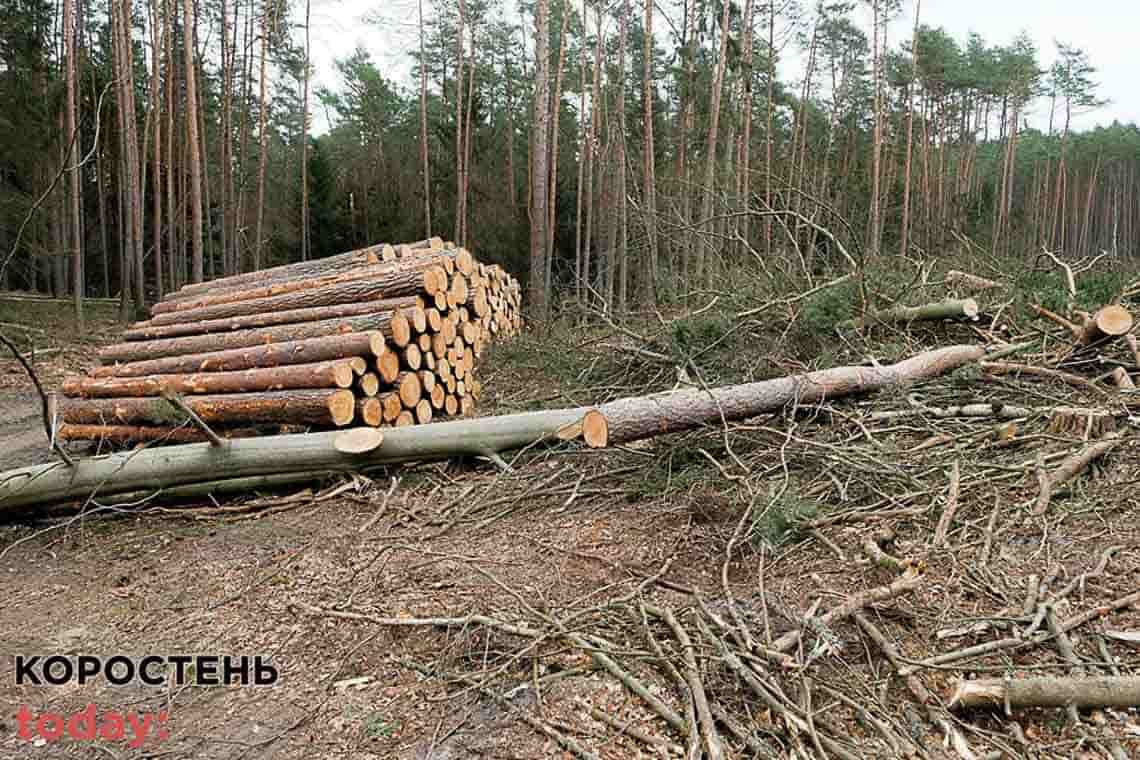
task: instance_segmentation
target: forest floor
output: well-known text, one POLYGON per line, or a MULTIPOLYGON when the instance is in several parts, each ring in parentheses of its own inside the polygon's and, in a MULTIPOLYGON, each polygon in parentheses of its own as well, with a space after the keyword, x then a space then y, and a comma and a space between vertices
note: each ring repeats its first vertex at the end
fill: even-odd
MULTIPOLYGON (((1136 520, 1139 441, 1124 417, 1120 445, 1056 493, 1045 514, 1033 516, 1039 451, 1051 466, 1089 444, 1087 432, 1053 430, 1046 413, 1008 424, 990 417, 940 418, 928 411, 968 402, 1106 406, 1102 392, 1028 378, 990 378, 968 368, 921 385, 596 452, 569 446, 519 453, 506 473, 477 460, 391 468, 301 491, 175 506, 150 503, 99 517, 51 518, 0 527, 0 757, 233 758, 492 758, 680 756, 689 741, 660 715, 694 728, 683 694, 699 692, 732 719, 716 721, 729 757, 1140 757, 1140 719, 1135 710, 1093 710, 1071 726, 1063 710, 948 712, 943 706, 957 679, 1069 674, 1076 667, 1043 632, 1057 619, 1088 674, 1140 674, 1140 605, 1120 599, 1140 589, 1140 524, 1136 520), (217 653, 271 654, 281 678, 270 688, 117 689, 104 686, 13 687, 13 653, 217 653), (90 703, 102 710, 167 711, 165 738, 142 745, 67 741, 38 746, 16 736, 16 710, 72 714, 90 703), (930 710, 920 704, 897 668, 966 647, 1016 637, 1023 642, 995 652, 916 668, 918 686, 933 693, 930 710), (899 652, 893 666, 865 627, 827 613, 858 594, 887 587, 861 613, 899 652), (445 627, 418 624, 422 619, 479 615, 539 632, 538 638, 510 634, 495 622, 445 627), (742 652, 748 637, 757 692, 726 667, 724 651, 742 652), (650 701, 632 694, 602 663, 612 664, 647 690, 650 701), (957 509, 940 546, 932 538, 950 502, 957 509), (790 636, 796 640, 781 657, 763 654, 790 636), (653 609, 673 611, 678 627, 663 624, 653 609)), ((481 360, 484 414, 583 404, 697 381, 717 385, 845 364, 893 361, 923 349, 1002 335, 997 324, 913 326, 840 336, 827 326, 855 295, 849 290, 833 297, 740 304, 723 297, 698 315, 647 315, 624 329, 561 322, 496 346, 481 360)), ((10 361, 0 359, 1 446, 40 430, 36 399, 10 361)), ((8 315, 2 321, 39 324, 35 345, 66 348, 40 365, 46 386, 91 360, 87 339, 66 328, 8 315)), ((1019 336, 1031 328, 1008 295, 983 303, 1019 336)), ((924 277, 915 293, 946 295, 924 277)), ((87 333, 93 342, 113 335, 102 326, 87 333)))

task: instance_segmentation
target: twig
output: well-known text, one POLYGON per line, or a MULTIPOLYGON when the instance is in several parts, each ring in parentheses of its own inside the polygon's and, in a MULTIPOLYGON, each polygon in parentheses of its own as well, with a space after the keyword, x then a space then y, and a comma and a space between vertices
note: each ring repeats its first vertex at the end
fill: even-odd
POLYGON ((951 468, 949 492, 946 506, 937 525, 933 543, 935 547, 940 547, 944 544, 948 530, 958 506, 960 483, 960 468, 959 463, 956 459, 951 468))
POLYGON ((178 394, 165 389, 162 394, 163 398, 176 409, 184 414, 192 424, 199 428, 208 439, 211 445, 217 447, 223 447, 227 445, 227 441, 212 430, 178 394))
POLYGON ((75 467, 75 460, 55 441, 54 428, 49 409, 53 407, 36 374, 26 359, 12 342, 5 336, 0 333, 0 340, 10 349, 29 376, 41 400, 41 414, 46 436, 50 446, 68 466, 75 467))

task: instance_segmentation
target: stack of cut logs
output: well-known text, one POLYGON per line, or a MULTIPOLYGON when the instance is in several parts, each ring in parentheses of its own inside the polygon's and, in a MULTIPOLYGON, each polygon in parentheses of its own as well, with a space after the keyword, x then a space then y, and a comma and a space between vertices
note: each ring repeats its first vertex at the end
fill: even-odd
POLYGON ((149 441, 183 442, 255 435, 284 429, 423 424, 441 416, 470 415, 481 391, 474 363, 490 340, 515 333, 521 327, 519 282, 498 266, 477 262, 467 250, 436 238, 398 245, 382 244, 324 259, 296 263, 186 286, 153 306, 150 320, 134 324, 125 333, 125 341, 100 350, 100 365, 86 375, 66 378, 56 410, 58 440, 149 441))

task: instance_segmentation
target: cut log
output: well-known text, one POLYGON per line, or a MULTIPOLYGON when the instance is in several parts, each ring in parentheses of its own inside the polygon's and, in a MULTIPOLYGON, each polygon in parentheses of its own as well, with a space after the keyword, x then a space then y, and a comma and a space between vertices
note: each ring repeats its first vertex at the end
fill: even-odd
POLYGON ((427 424, 431 422, 433 414, 431 405, 429 399, 421 399, 415 406, 414 412, 417 423, 422 424, 427 424))
POLYGON ((1081 346, 1086 346, 1106 340, 1111 340, 1127 334, 1133 326, 1133 318, 1129 311, 1123 307, 1113 304, 1102 308, 1089 318, 1085 319, 1079 333, 1076 337, 1078 342, 1081 346))
POLYGON ((475 409, 475 405, 473 399, 469 396, 465 395, 459 398, 459 404, 460 414, 465 417, 473 416, 475 409))
POLYGON ((1051 677, 967 680, 959 681, 948 705, 951 709, 995 708, 1055 708, 1071 706, 1080 709, 1103 707, 1121 708, 1140 707, 1140 676, 1095 676, 1091 677, 1051 677))
POLYGON ((150 340, 216 333, 226 333, 242 330, 305 322, 325 322, 333 319, 409 309, 419 306, 420 297, 411 296, 398 298, 375 300, 355 303, 258 313, 231 318, 155 326, 148 322, 137 323, 122 334, 126 341, 150 340))
POLYGON ((422 397, 422 387, 417 373, 409 371, 400 372, 395 382, 401 401, 405 409, 414 409, 416 405, 422 397))
POLYGON ((423 370, 418 373, 420 378, 422 390, 426 393, 430 394, 435 387, 436 379, 435 373, 427 370, 423 370))
POLYGON ((982 277, 965 272, 954 270, 950 270, 945 274, 944 283, 948 285, 976 291, 980 291, 998 288, 1002 287, 1001 283, 982 277))
POLYGON ((393 423, 403 410, 403 405, 398 392, 390 392, 379 395, 378 398, 382 407, 382 420, 387 423, 393 423))
POLYGON ((422 355, 418 346, 414 343, 411 343, 400 350, 403 366, 414 371, 418 371, 423 366, 422 359, 422 355))
POLYGON ((356 404, 356 413, 357 419, 365 425, 376 427, 382 423, 383 419, 383 410, 382 403, 376 398, 371 398, 357 399, 356 404))
POLYGON ((90 373, 95 377, 140 377, 145 375, 232 371, 266 367, 301 364, 362 356, 382 356, 387 350, 384 337, 380 332, 361 332, 326 336, 246 348, 169 357, 93 369, 90 373))
POLYGON ((430 402, 433 408, 437 411, 443 411, 446 395, 446 391, 443 385, 439 384, 435 384, 430 392, 430 402))
MULTIPOLYGON (((230 424, 271 423, 345 426, 353 420, 356 400, 350 390, 336 390, 292 390, 186 397, 183 401, 204 423, 225 425, 230 424)), ((131 398, 105 399, 59 399, 58 411, 65 424, 111 424, 173 426, 185 423, 185 415, 164 398, 131 398)))
POLYGON ((206 372, 190 374, 167 374, 117 378, 73 376, 66 378, 61 387, 66 396, 91 398, 160 396, 165 392, 184 394, 213 394, 296 389, 350 388, 354 377, 353 364, 348 360, 261 368, 229 372, 206 372))
POLYGON ((340 432, 334 439, 334 447, 338 452, 346 454, 359 454, 373 451, 383 443, 383 433, 374 427, 358 427, 340 432))
POLYGON ((417 336, 415 342, 419 349, 422 355, 431 351, 431 335, 425 332, 417 336))
POLYGON ((336 334, 376 331, 384 336, 396 347, 406 345, 412 336, 409 321, 398 311, 384 311, 358 316, 215 334, 115 344, 102 348, 99 353, 100 363, 107 364, 134 362, 159 358, 247 348, 257 346, 326 337, 336 334))
POLYGON ((182 287, 179 291, 167 295, 166 300, 177 300, 186 299, 216 289, 264 282, 267 278, 274 279, 294 277, 299 278, 319 276, 335 272, 342 272, 381 262, 381 253, 388 244, 379 244, 373 246, 329 257, 301 262, 215 279, 207 282, 190 284, 182 287))
POLYGON ((453 395, 449 393, 445 396, 444 409, 447 416, 455 416, 459 410, 459 400, 453 395))
MULTIPOLYGON (((203 442, 208 440, 207 435, 199 429, 190 425, 175 427, 136 426, 130 425, 102 425, 72 424, 65 423, 58 426, 55 434, 58 441, 96 441, 119 445, 139 443, 158 442, 177 444, 203 442)), ((264 431, 253 428, 234 428, 215 431, 224 438, 243 438, 264 435, 264 431)))
MULTIPOLYGON (((166 296, 164 300, 184 300, 209 292, 217 292, 259 285, 267 282, 291 279, 309 279, 335 273, 351 272, 361 267, 376 264, 387 259, 387 252, 394 254, 393 244, 381 243, 361 249, 334 256, 278 266, 251 272, 219 278, 205 282, 185 285, 177 292, 166 296)), ((418 249, 429 248, 429 240, 403 244, 418 249)))
POLYGON ((411 426, 415 424, 414 414, 409 410, 404 409, 399 415, 393 425, 398 428, 411 426))
POLYGON ((350 357, 352 358, 345 360, 349 362, 355 375, 358 376, 363 375, 368 369, 368 361, 362 357, 350 357))
MULTIPOLYGON (((842 367, 736 386, 709 389, 690 389, 611 402, 597 408, 560 409, 446 422, 387 432, 383 444, 373 452, 353 458, 334 450, 332 432, 230 441, 225 447, 194 444, 77 460, 73 467, 59 462, 0 473, 0 514, 10 514, 27 505, 90 497, 95 492, 106 494, 244 476, 304 470, 352 469, 368 464, 496 453, 554 438, 567 426, 581 425, 584 438, 592 446, 621 443, 767 413, 798 404, 816 404, 829 399, 924 381, 985 357, 984 347, 961 345, 929 351, 891 365, 842 367)), ((451 396, 445 406, 454 410, 458 402, 451 396)), ((348 395, 350 408, 355 407, 350 391, 335 391, 348 395)))
POLYGON ((390 384, 395 381, 400 371, 400 361, 399 356, 394 352, 388 351, 376 358, 375 364, 378 375, 383 383, 390 384))
POLYGON ((367 397, 372 397, 377 395, 380 385, 380 379, 375 373, 366 373, 360 377, 357 385, 360 393, 367 397))
POLYGON ((432 307, 425 310, 425 316, 428 330, 432 332, 438 332, 440 329, 443 321, 440 311, 433 307, 432 307))
POLYGON ((345 277, 351 278, 313 288, 266 297, 254 298, 156 314, 150 322, 155 325, 228 318, 271 311, 325 306, 414 295, 423 291, 431 295, 436 288, 436 278, 425 273, 431 268, 417 260, 414 265, 396 267, 365 267, 345 277))
POLYGON ((977 302, 973 299, 956 299, 916 306, 900 306, 876 312, 867 313, 860 319, 849 320, 836 325, 843 329, 861 329, 877 323, 903 323, 951 319, 976 319, 979 311, 977 302))

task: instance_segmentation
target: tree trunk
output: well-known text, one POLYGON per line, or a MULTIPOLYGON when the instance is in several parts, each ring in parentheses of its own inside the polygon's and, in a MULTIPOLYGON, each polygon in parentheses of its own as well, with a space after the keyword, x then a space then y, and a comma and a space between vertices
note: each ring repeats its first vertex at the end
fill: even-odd
POLYGON ((868 313, 863 318, 840 323, 837 327, 861 329, 876 323, 906 323, 918 321, 929 321, 947 319, 976 319, 979 311, 977 302, 971 299, 949 300, 912 307, 900 306, 878 312, 868 313))
MULTIPOLYGON (((257 424, 270 423, 344 426, 352 422, 355 410, 355 398, 351 390, 309 390, 305 389, 196 396, 184 398, 184 403, 206 424, 257 424)), ((60 399, 58 403, 59 414, 65 423, 75 424, 178 425, 186 421, 185 414, 164 398, 139 398, 89 399, 60 399)))
POLYGON ((550 87, 549 82, 549 0, 537 0, 535 13, 536 47, 536 78, 534 100, 534 117, 531 156, 533 165, 532 178, 532 197, 530 228, 530 257, 529 290, 530 306, 539 319, 545 319, 547 312, 547 298, 544 269, 546 245, 546 233, 548 190, 548 136, 550 131, 549 116, 550 87))
MULTIPOLYGON (((208 441, 209 437, 200 429, 192 426, 174 427, 135 426, 131 425, 73 424, 64 423, 59 425, 55 433, 57 441, 92 441, 122 445, 139 443, 156 442, 171 444, 182 444, 208 441)), ((224 438, 251 437, 265 434, 256 428, 233 428, 215 431, 224 438)), ((256 487, 251 484, 244 488, 256 487)))
POLYGON ((552 285, 553 255, 556 233, 557 172, 559 148, 559 131, 567 32, 570 13, 568 2, 562 4, 562 22, 560 26, 559 49, 555 78, 555 86, 552 101, 552 124, 550 146, 550 169, 548 210, 545 237, 544 283, 544 293, 550 294, 552 285))
POLYGON ((136 378, 100 378, 81 376, 72 376, 65 379, 62 385, 63 394, 71 397, 98 398, 160 396, 167 392, 195 395, 295 389, 351 388, 355 375, 351 362, 342 360, 224 372, 214 372, 141 376, 136 378))
POLYGON ((263 345, 328 337, 332 340, 340 334, 367 331, 379 331, 397 347, 410 343, 412 330, 407 317, 400 311, 383 310, 360 315, 281 325, 267 328, 239 330, 232 332, 115 344, 104 347, 99 352, 100 361, 106 364, 117 362, 143 362, 154 359, 229 350, 240 350, 263 345))
POLYGON ((708 239, 698 240, 695 277, 698 287, 703 287, 707 276, 711 276, 712 265, 706 266, 706 247, 711 249, 713 242, 711 238, 712 226, 710 219, 712 215, 714 189, 716 174, 716 152, 721 101, 724 77, 727 60, 728 29, 731 3, 724 3, 720 27, 719 50, 713 83, 710 107, 710 120, 706 150, 706 163, 702 190, 701 219, 701 226, 708 239))
POLYGON ((71 250, 73 303, 75 318, 81 329, 84 321, 83 304, 85 283, 84 279, 83 234, 80 206, 82 145, 77 117, 78 102, 77 79, 79 64, 76 57, 76 15, 74 11, 76 0, 63 0, 63 29, 66 65, 65 137, 68 141, 67 164, 76 168, 68 173, 68 210, 70 234, 69 246, 71 250))
POLYGON ((387 349, 381 332, 361 332, 327 335, 306 339, 204 353, 173 356, 92 369, 91 377, 137 377, 160 374, 181 374, 201 372, 223 372, 326 361, 362 356, 381 356, 387 349))
POLYGON ((985 348, 963 344, 926 352, 891 365, 875 367, 843 367, 712 390, 692 389, 615 401, 599 407, 539 411, 386 430, 382 444, 365 455, 345 455, 336 450, 337 431, 234 441, 220 447, 202 444, 144 450, 83 459, 70 468, 58 463, 28 467, 0 474, 0 514, 13 514, 27 506, 156 487, 167 487, 212 480, 316 469, 351 470, 382 463, 426 460, 465 455, 483 456, 554 439, 566 440, 584 436, 589 446, 615 445, 728 420, 744 419, 784 408, 789 404, 811 404, 856 393, 880 390, 929 379, 985 357, 985 348))
POLYGON ((427 63, 424 50, 423 0, 419 0, 418 4, 419 22, 420 76, 420 137, 421 159, 423 182, 425 224, 424 235, 429 238, 432 234, 430 186, 430 177, 428 155, 427 111, 427 63))
POLYGON ((268 137, 267 126, 268 112, 267 89, 267 52, 270 27, 268 10, 263 2, 262 13, 260 57, 259 134, 259 153, 257 185, 257 200, 255 242, 253 254, 253 271, 260 270, 262 265, 265 182, 265 176, 268 159, 268 137))
MULTIPOLYGON (((647 241, 647 261, 643 271, 644 293, 644 305, 651 309, 656 306, 656 289, 658 274, 657 208, 656 199, 655 152, 653 126, 653 102, 654 98, 653 51, 654 42, 652 22, 654 6, 652 2, 645 2, 643 55, 645 59, 643 78, 643 132, 644 136, 643 155, 643 199, 647 241)), ((750 8, 752 0, 748 0, 750 8)))
POLYGON ((217 304, 157 315, 150 322, 154 326, 250 315, 272 310, 287 310, 320 306, 327 306, 413 295, 422 292, 433 294, 438 290, 436 272, 431 268, 407 268, 362 274, 358 277, 350 274, 321 287, 295 290, 277 295, 217 304))
POLYGON ((459 0, 456 37, 455 110, 455 147, 456 201, 454 237, 457 244, 462 244, 462 221, 464 212, 463 181, 464 168, 463 163, 464 154, 463 145, 463 78, 464 48, 463 34, 466 17, 466 0, 459 0))
MULTIPOLYGON (((208 320, 167 325, 152 325, 150 321, 137 323, 123 333, 124 341, 140 341, 219 333, 231 333, 240 330, 306 322, 325 321, 338 318, 367 315, 375 312, 400 310, 406 313, 414 313, 419 307, 419 298, 415 296, 310 308, 265 312, 226 319, 208 320)), ((439 311, 432 309, 435 314, 439 320, 439 311)))
POLYGON ((921 4, 921 0, 916 0, 915 9, 914 32, 912 38, 912 56, 911 81, 909 85, 907 113, 907 129, 905 151, 903 199, 900 240, 900 255, 905 256, 908 250, 909 242, 911 169, 911 161, 913 141, 913 123, 914 97, 918 84, 918 49, 919 17, 921 4))

